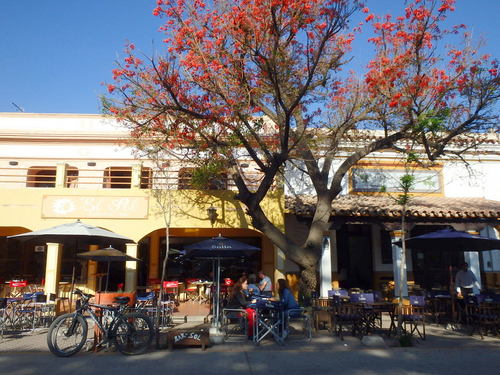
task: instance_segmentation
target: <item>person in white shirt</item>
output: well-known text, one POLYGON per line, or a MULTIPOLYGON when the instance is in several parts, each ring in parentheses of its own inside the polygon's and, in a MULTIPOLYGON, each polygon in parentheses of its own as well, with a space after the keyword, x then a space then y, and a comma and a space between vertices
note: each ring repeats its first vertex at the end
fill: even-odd
POLYGON ((456 275, 455 281, 455 285, 458 295, 464 297, 473 294, 473 286, 475 285, 479 288, 479 284, 473 272, 468 269, 468 263, 463 263, 460 268, 456 275))

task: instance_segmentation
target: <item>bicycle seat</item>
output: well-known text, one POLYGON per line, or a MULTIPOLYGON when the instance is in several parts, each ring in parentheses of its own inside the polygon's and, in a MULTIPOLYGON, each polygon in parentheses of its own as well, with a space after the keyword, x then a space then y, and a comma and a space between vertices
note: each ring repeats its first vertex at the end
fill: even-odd
POLYGON ((130 297, 126 296, 123 296, 119 297, 115 297, 113 301, 119 304, 128 304, 130 301, 130 297))

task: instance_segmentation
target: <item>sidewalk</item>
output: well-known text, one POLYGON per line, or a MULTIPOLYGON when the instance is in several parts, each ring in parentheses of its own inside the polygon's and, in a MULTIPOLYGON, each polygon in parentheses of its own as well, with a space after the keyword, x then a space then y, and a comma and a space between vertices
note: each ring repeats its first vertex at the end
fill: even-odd
MULTIPOLYGON (((341 340, 324 329, 314 334, 312 340, 308 342, 301 337, 290 336, 281 347, 271 339, 262 341, 261 345, 257 346, 243 337, 231 337, 225 344, 210 346, 206 351, 226 352, 259 351, 267 350, 280 351, 338 351, 370 349, 361 342, 358 338, 347 335, 341 340)), ((444 349, 471 348, 500 349, 500 338, 488 336, 481 339, 479 335, 470 336, 465 333, 451 330, 434 324, 426 326, 427 334, 427 340, 417 340, 410 349, 444 349)), ((46 343, 47 329, 38 329, 32 333, 28 332, 15 335, 5 334, 3 340, 0 339, 0 352, 49 352, 46 343)), ((392 350, 397 350, 399 346, 394 338, 383 337, 386 345, 378 348, 392 350)), ((208 325, 195 321, 178 325, 174 328, 185 329, 197 327, 208 328, 208 325)), ((174 349, 174 351, 202 351, 196 347, 186 349, 174 349)), ((165 347, 165 336, 163 333, 160 346, 165 347)))

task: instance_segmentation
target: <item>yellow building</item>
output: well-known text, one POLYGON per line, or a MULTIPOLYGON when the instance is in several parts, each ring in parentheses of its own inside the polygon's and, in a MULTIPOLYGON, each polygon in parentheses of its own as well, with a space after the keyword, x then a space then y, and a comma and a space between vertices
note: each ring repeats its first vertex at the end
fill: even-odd
MULTIPOLYGON (((117 288, 118 284, 125 282, 125 289, 131 291, 161 276, 160 265, 165 246, 166 224, 164 212, 168 213, 170 249, 182 250, 185 245, 218 235, 237 239, 263 249, 259 255, 245 261, 233 260, 225 264, 225 275, 234 278, 241 272, 257 272, 260 268, 272 275, 279 270, 281 262, 273 245, 264 235, 253 228, 242 204, 233 199, 234 192, 230 182, 223 176, 205 191, 191 189, 189 167, 176 160, 163 161, 161 166, 147 160, 138 160, 127 143, 128 132, 113 121, 98 115, 4 113, 0 115, 0 277, 3 282, 17 278, 27 279, 30 283, 45 284, 45 292, 57 292, 59 284, 73 280, 93 291, 99 288, 100 276, 106 269, 94 262, 82 262, 74 255, 78 252, 99 248, 96 244, 64 242, 60 243, 45 243, 38 241, 19 242, 5 237, 17 234, 42 229, 77 220, 112 231, 131 238, 134 242, 123 246, 119 249, 141 259, 140 263, 113 264, 110 279, 111 288, 117 288), (167 204, 163 211, 153 193, 160 191, 161 186, 167 204)), ((174 255, 169 265, 169 279, 192 276, 207 277, 211 266, 202 263, 176 260, 174 255)), ((274 223, 284 228, 284 200, 281 192, 277 190, 267 197, 263 206, 274 223)), ((249 176, 259 174, 248 162, 245 166, 249 176)), ((101 248, 109 245, 101 242, 101 248)))

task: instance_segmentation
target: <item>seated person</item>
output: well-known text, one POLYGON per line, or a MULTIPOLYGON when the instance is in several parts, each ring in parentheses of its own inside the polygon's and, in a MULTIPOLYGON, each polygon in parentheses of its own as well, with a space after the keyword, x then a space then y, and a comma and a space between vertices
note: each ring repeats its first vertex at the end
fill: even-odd
POLYGON ((258 272, 258 276, 260 280, 259 284, 258 286, 260 291, 260 295, 264 297, 272 297, 272 283, 270 278, 264 274, 262 270, 258 272))
POLYGON ((280 300, 283 304, 283 307, 285 311, 286 314, 287 310, 294 309, 298 309, 300 308, 291 291, 290 290, 286 280, 284 279, 278 279, 277 282, 278 291, 280 299, 280 300))
POLYGON ((256 301, 247 299, 246 293, 248 289, 248 283, 246 278, 240 278, 234 285, 229 299, 226 308, 231 309, 242 309, 246 310, 247 314, 248 329, 247 330, 249 338, 253 336, 253 326, 254 322, 255 310, 247 306, 256 301))
POLYGON ((255 274, 250 274, 248 278, 248 289, 247 289, 249 297, 250 296, 259 296, 260 294, 260 290, 258 286, 257 285, 257 278, 255 274))

